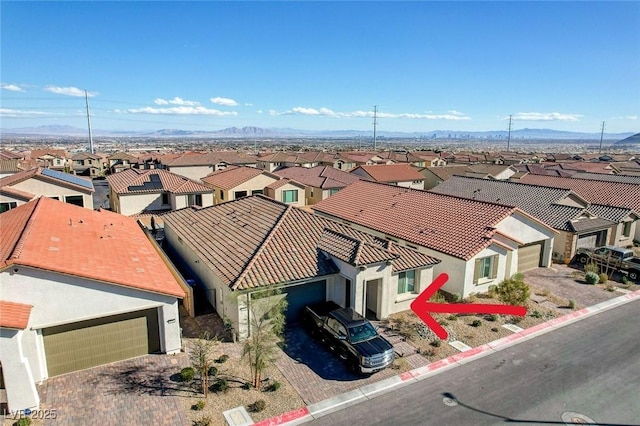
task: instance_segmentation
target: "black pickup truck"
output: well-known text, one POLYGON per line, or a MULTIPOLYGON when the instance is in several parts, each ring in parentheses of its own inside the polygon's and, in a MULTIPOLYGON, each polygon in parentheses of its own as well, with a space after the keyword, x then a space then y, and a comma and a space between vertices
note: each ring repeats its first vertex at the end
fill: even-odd
POLYGON ((383 369, 391 364, 394 359, 393 347, 386 339, 379 335, 371 323, 351 308, 342 308, 334 302, 324 302, 316 305, 306 306, 304 314, 304 321, 313 336, 317 337, 342 358, 348 362, 351 369, 356 372, 364 374, 369 374, 383 369))

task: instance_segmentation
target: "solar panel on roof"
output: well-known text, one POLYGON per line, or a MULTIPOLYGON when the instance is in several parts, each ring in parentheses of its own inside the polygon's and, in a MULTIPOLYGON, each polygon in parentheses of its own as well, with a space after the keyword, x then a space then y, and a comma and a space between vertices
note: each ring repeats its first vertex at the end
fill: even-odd
POLYGON ((82 178, 66 173, 50 169, 43 169, 41 173, 42 175, 57 179, 93 190, 94 188, 92 182, 82 178))

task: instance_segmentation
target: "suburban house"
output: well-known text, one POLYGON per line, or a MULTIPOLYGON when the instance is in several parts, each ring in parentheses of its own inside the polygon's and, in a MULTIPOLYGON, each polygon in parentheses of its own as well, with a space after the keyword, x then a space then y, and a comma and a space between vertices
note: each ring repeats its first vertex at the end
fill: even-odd
POLYGON ((37 167, 7 176, 0 179, 0 212, 9 210, 41 196, 55 199, 90 209, 93 208, 92 196, 94 192, 92 180, 51 169, 37 167))
POLYGON ((408 309, 411 301, 433 281, 432 267, 439 261, 424 253, 360 231, 260 195, 256 195, 202 209, 184 209, 164 215, 165 244, 183 273, 193 277, 219 315, 231 321, 238 336, 243 339, 250 334, 247 304, 251 303, 253 292, 262 290, 266 287, 279 287, 286 296, 288 304, 286 315, 288 323, 296 322, 306 305, 331 299, 343 307, 352 307, 359 313, 383 319, 392 313, 408 309))
POLYGON ((403 163, 397 164, 389 164, 370 166, 359 166, 349 172, 363 179, 383 183, 409 188, 418 189, 424 189, 424 176, 419 172, 417 168, 409 164, 403 163))
POLYGON ((199 153, 193 153, 185 154, 175 158, 171 158, 163 159, 163 167, 170 172, 183 176, 194 181, 198 181, 212 172, 223 169, 231 165, 256 167, 256 160, 254 156, 247 154, 242 155, 234 151, 220 151, 218 152, 211 152, 203 154, 199 153))
POLYGON ((107 157, 109 173, 113 174, 121 171, 127 169, 134 167, 138 162, 138 158, 132 155, 125 152, 117 152, 107 157))
POLYGON ((39 165, 55 170, 62 171, 67 171, 68 167, 68 154, 63 149, 42 149, 38 150, 32 150, 29 155, 29 159, 38 161, 39 165))
POLYGON ((264 190, 264 195, 280 202, 294 206, 301 207, 306 205, 306 187, 302 184, 290 179, 283 178, 266 186, 264 190))
POLYGON ((640 184, 640 176, 638 175, 611 174, 606 174, 587 172, 576 172, 569 177, 576 179, 598 180, 602 181, 623 183, 636 184, 640 184))
POLYGON ((413 155, 420 158, 422 160, 422 164, 413 164, 422 167, 429 167, 444 166, 447 164, 445 159, 441 158, 438 154, 432 151, 414 151, 413 155))
POLYGON ((278 176, 257 168, 232 165, 220 170, 216 171, 201 179, 203 184, 213 189, 214 193, 214 200, 215 204, 221 203, 252 195, 264 193, 264 188, 280 179, 278 176))
POLYGON ((106 171, 105 162, 103 156, 86 152, 75 153, 71 158, 71 169, 74 174, 78 175, 95 177, 104 175, 105 169, 106 171))
MULTIPOLYGON (((279 151, 277 152, 260 155, 257 160, 257 167, 266 171, 273 172, 284 167, 304 167, 309 168, 324 164, 328 153, 313 151, 292 152, 288 151, 279 151)), ((330 159, 333 163, 333 158, 330 159)))
POLYGON ((430 190, 435 193, 458 196, 466 198, 497 203, 517 207, 560 232, 554 239, 553 260, 557 262, 571 262, 578 248, 591 248, 607 245, 627 246, 632 245, 638 214, 630 209, 591 204, 571 190, 510 182, 455 176, 430 190))
POLYGON ((110 209, 126 216, 144 213, 161 212, 175 210, 193 205, 203 207, 211 206, 214 202, 213 190, 202 184, 162 169, 146 170, 135 169, 131 168, 106 177, 109 184, 110 209))
POLYGON ((283 178, 289 178, 306 186, 306 198, 305 205, 312 205, 325 199, 347 186, 361 179, 350 173, 328 166, 317 166, 312 168, 298 167, 289 167, 278 170, 274 173, 283 178))
POLYGON ((38 408, 40 403, 36 385, 54 376, 151 353, 178 353, 181 348, 181 339, 178 306, 187 286, 164 260, 157 245, 151 241, 135 220, 107 211, 94 211, 42 197, 2 214, 0 222, 0 280, 2 287, 0 298, 0 365, 8 408, 13 411, 38 408))
POLYGON ((357 166, 356 161, 344 155, 340 151, 334 154, 326 153, 322 162, 322 165, 327 165, 340 170, 347 171, 357 166))
POLYGON ((442 167, 427 167, 420 170, 420 172, 424 177, 424 189, 430 189, 445 181, 453 176, 465 176, 499 180, 509 179, 517 173, 516 169, 509 166, 490 164, 472 164, 468 165, 462 164, 456 164, 442 167))
POLYGON ((402 246, 409 247, 441 260, 435 267, 434 277, 445 271, 450 277, 443 290, 465 297, 472 293, 486 292, 490 285, 495 285, 517 273, 540 266, 547 267, 551 264, 554 237, 558 233, 547 225, 516 207, 451 196, 396 186, 364 181, 359 181, 347 187, 333 196, 313 206, 316 214, 339 221, 355 228, 396 242, 402 246))
MULTIPOLYGON (((577 179, 565 177, 547 176, 527 174, 519 179, 518 182, 536 185, 570 189, 591 203, 606 206, 630 209, 637 213, 640 213, 640 185, 628 183, 614 182, 592 179, 577 179)), ((640 226, 636 226, 635 231, 632 233, 633 239, 640 240, 640 226)))

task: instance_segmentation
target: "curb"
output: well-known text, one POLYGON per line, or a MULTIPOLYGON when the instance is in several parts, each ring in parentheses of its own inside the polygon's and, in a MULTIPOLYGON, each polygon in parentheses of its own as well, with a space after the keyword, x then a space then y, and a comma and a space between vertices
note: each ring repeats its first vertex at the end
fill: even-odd
POLYGON ((597 314, 640 298, 640 290, 638 290, 565 315, 505 337, 434 362, 429 364, 356 389, 275 417, 261 421, 254 424, 261 426, 297 425, 316 419, 328 414, 410 384, 424 379, 499 351, 583 319, 597 314))

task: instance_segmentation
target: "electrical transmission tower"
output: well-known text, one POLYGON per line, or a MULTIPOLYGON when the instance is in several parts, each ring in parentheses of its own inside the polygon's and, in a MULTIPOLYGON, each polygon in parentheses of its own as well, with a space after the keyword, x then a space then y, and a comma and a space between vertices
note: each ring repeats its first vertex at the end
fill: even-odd
POLYGON ((602 152, 603 137, 604 133, 605 125, 605 121, 603 121, 601 127, 601 134, 599 148, 599 154, 603 153, 602 152))
POLYGON ((510 150, 510 138, 512 126, 512 116, 510 113, 509 118, 508 130, 507 147, 506 149, 508 153, 510 150))
POLYGON ((373 125, 373 137, 374 151, 377 152, 377 142, 376 138, 377 124, 377 105, 374 105, 373 125))

